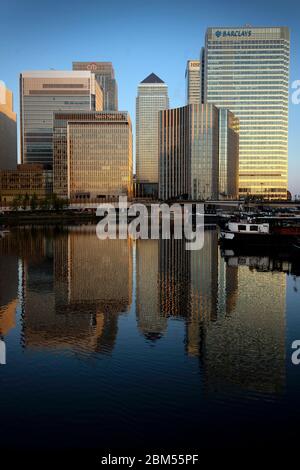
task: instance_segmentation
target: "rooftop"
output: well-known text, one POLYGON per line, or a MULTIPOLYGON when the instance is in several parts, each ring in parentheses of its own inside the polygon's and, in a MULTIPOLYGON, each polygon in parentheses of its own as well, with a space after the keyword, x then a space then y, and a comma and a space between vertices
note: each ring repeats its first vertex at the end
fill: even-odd
POLYGON ((147 83, 151 84, 156 83, 164 83, 164 81, 159 78, 156 74, 152 73, 144 79, 141 83, 147 83))

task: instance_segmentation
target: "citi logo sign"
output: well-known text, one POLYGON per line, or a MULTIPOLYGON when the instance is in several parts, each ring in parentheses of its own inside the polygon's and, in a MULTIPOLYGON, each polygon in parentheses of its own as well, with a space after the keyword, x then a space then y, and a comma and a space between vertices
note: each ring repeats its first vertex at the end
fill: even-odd
POLYGON ((97 64, 95 63, 90 63, 89 65, 88 63, 87 69, 91 71, 96 71, 97 69, 97 64))
POLYGON ((218 38, 223 37, 249 37, 252 35, 252 31, 250 30, 229 30, 219 31, 219 30, 215 32, 215 36, 218 38))

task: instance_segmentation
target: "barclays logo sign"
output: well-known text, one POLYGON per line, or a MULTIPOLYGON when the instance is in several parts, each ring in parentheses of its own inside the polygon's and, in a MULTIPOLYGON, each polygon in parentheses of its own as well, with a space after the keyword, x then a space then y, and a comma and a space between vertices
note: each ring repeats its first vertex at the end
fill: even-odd
POLYGON ((227 30, 221 31, 219 30, 215 32, 215 36, 218 38, 223 37, 249 37, 252 35, 252 31, 250 30, 227 30))

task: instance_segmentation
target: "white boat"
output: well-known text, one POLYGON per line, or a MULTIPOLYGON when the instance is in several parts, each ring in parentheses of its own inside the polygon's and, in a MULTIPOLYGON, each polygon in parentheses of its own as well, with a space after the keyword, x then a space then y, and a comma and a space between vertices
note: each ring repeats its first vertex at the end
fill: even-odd
POLYGON ((238 222, 228 222, 226 229, 222 230, 220 234, 221 239, 228 240, 235 240, 250 236, 263 236, 270 235, 270 227, 268 223, 254 223, 246 221, 240 221, 238 222))

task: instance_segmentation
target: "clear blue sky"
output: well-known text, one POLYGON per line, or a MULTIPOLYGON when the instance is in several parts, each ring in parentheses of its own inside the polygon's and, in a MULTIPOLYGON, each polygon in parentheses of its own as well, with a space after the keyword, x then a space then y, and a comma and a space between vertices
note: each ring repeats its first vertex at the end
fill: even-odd
MULTIPOLYGON (((155 72, 169 85, 170 105, 174 107, 184 104, 185 92, 185 67, 187 59, 199 58, 199 48, 203 45, 205 31, 208 26, 241 26, 247 23, 256 26, 289 26, 291 30, 291 60, 290 81, 300 80, 300 3, 295 0, 276 1, 266 0, 237 1, 205 0, 145 0, 113 0, 68 1, 64 0, 1 0, 0 8, 1 39, 0 44, 0 77, 14 93, 15 110, 19 112, 18 93, 18 75, 23 70, 46 69, 52 68, 69 70, 73 60, 113 61, 119 88, 119 109, 129 111, 134 125, 136 90, 138 83, 150 73, 155 72)), ((300 193, 300 154, 299 149, 300 127, 300 104, 295 105, 290 102, 289 147, 289 186, 292 192, 300 193)))

